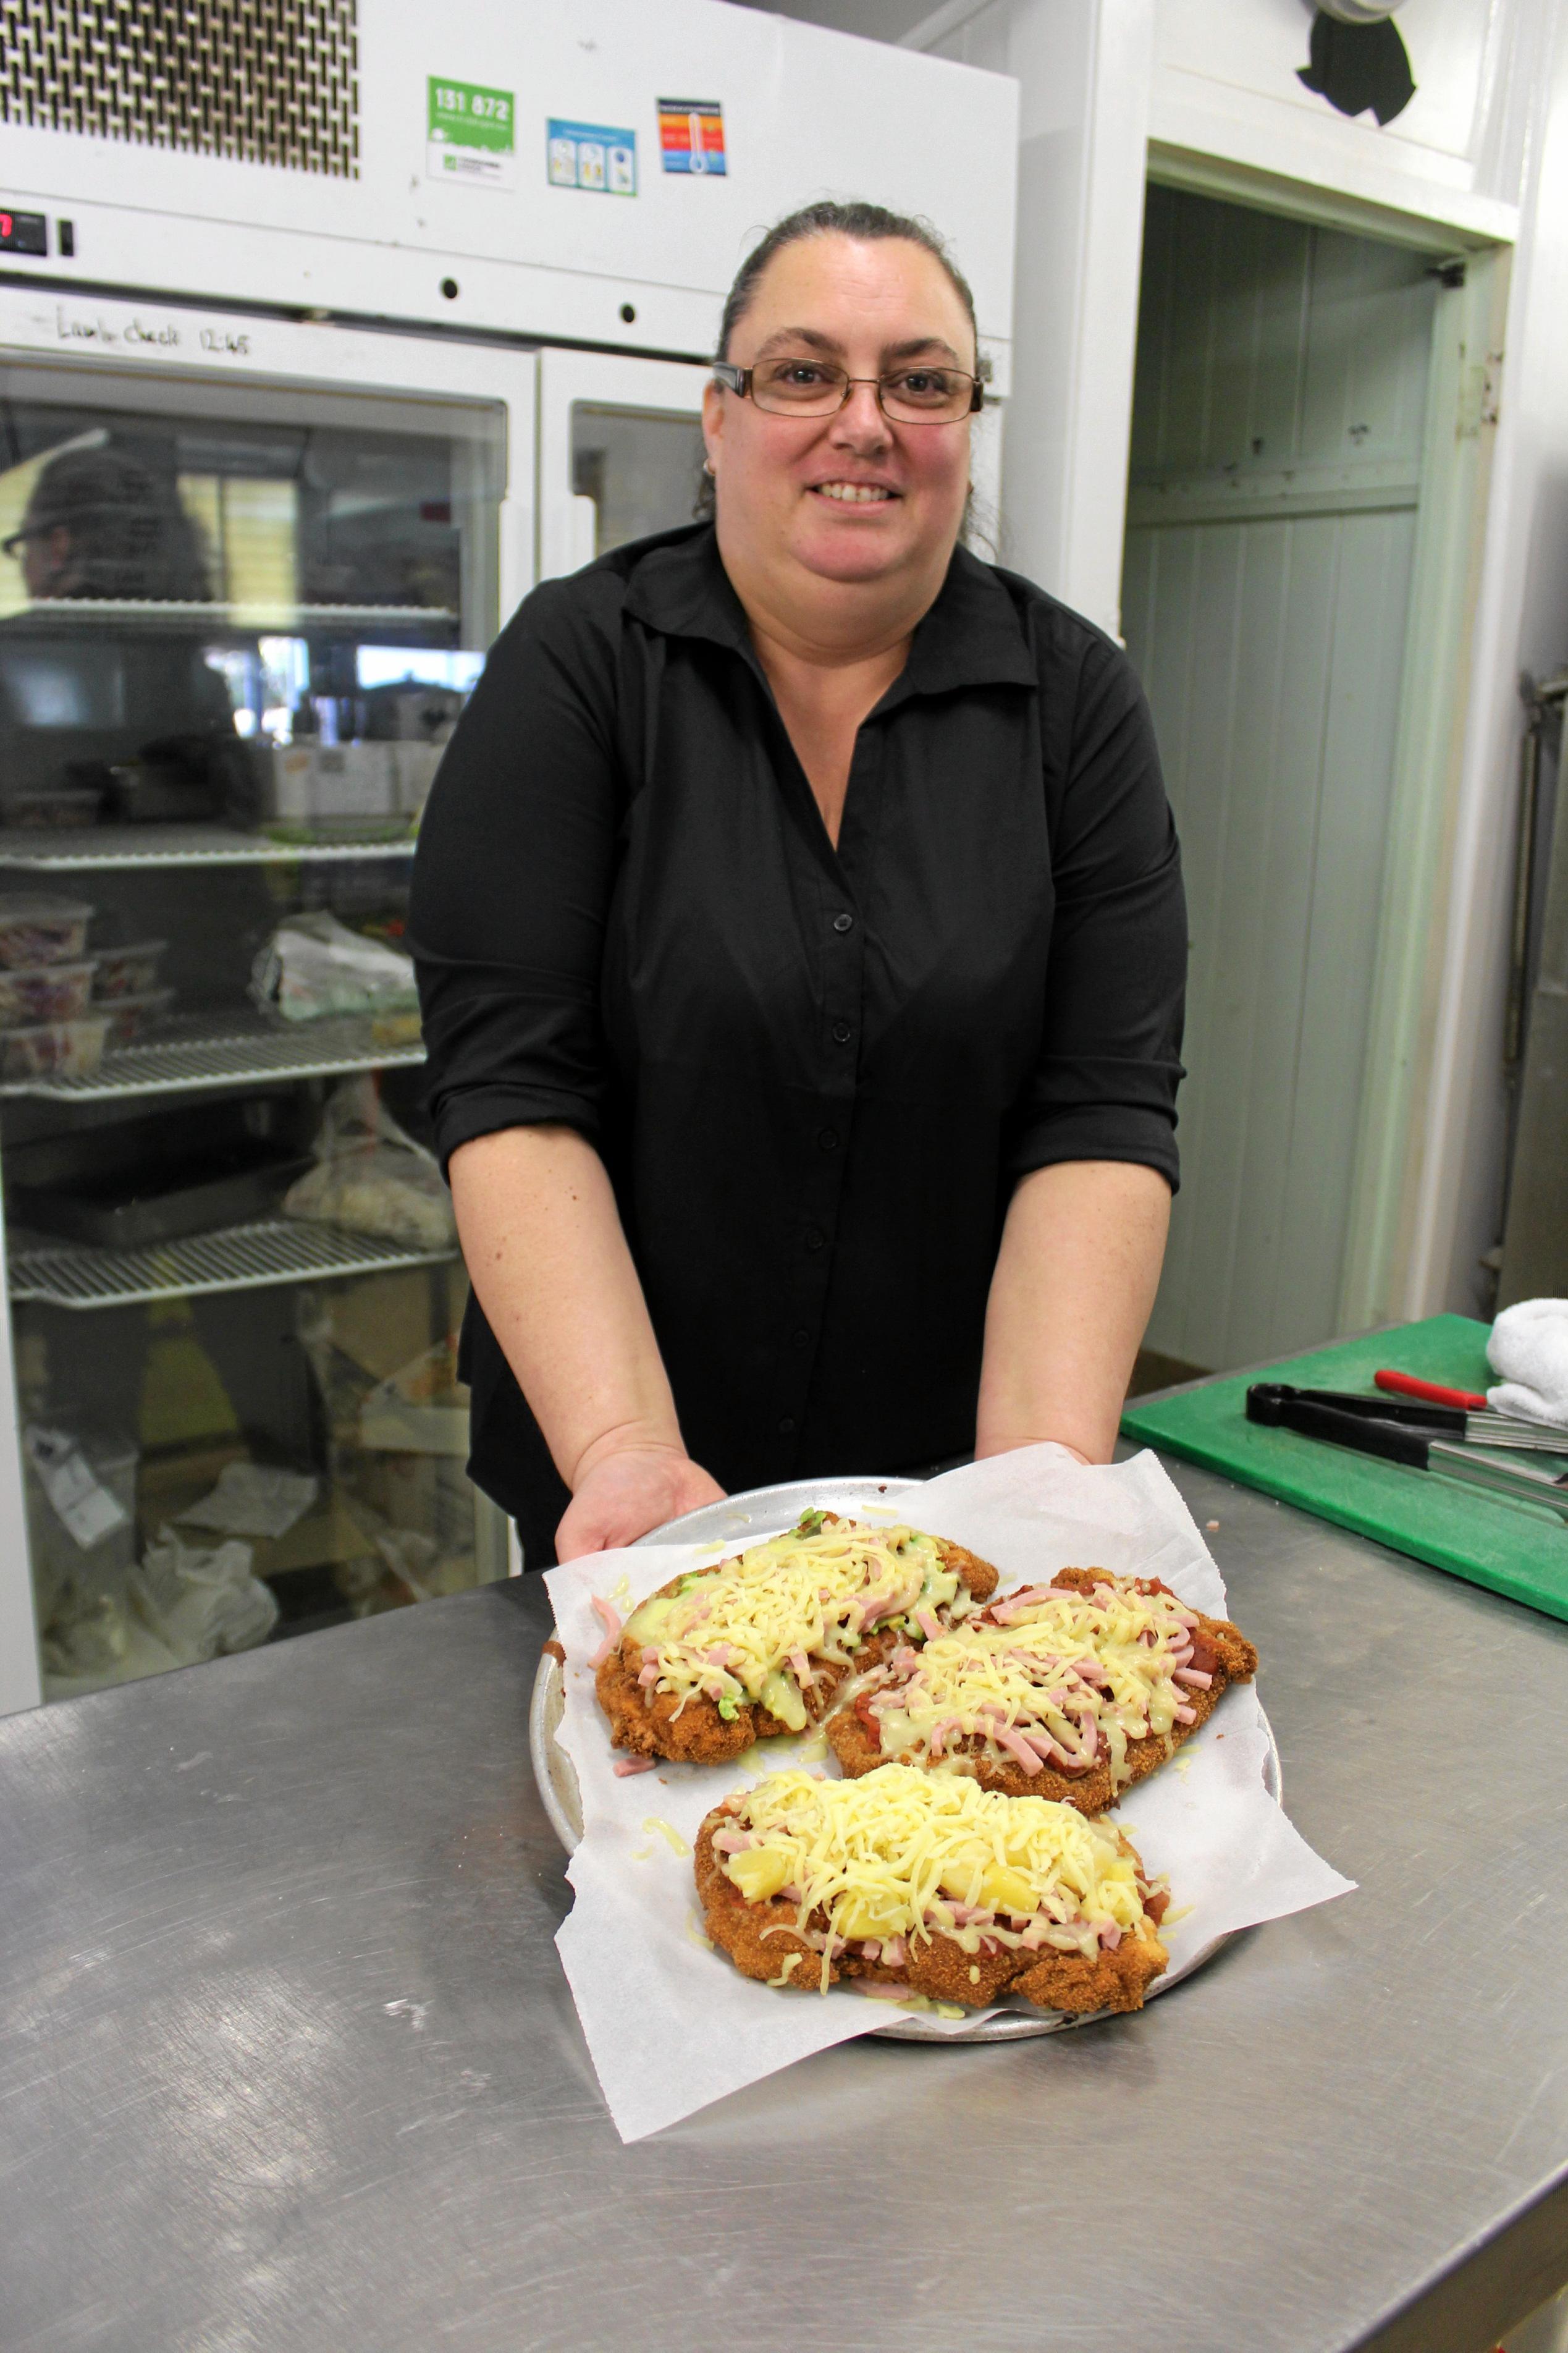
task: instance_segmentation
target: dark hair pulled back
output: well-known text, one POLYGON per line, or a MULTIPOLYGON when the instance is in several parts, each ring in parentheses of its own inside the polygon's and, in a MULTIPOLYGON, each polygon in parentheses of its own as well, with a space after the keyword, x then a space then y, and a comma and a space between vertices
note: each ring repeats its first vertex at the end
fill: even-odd
MULTIPOLYGON (((975 307, 972 290, 935 226, 917 216, 902 215, 871 202, 823 200, 798 208, 771 227, 741 264, 725 301, 715 357, 727 360, 733 334, 751 308, 762 279, 774 258, 788 246, 816 237, 837 234, 865 242, 893 240, 913 243, 938 262, 959 297, 978 343, 975 307)), ((698 488, 695 512, 700 518, 711 517, 715 508, 713 480, 704 473, 698 488)), ((989 372, 986 361, 976 360, 977 372, 984 377, 989 372)))
POLYGON ((897 240, 916 244, 940 264, 963 305, 973 332, 977 333, 974 302, 971 289, 949 253, 945 241, 931 223, 868 202, 821 200, 795 210, 771 227, 743 260, 731 285, 724 305, 716 357, 727 360, 733 333, 752 305, 763 276, 776 255, 789 246, 816 236, 839 234, 862 242, 897 240))

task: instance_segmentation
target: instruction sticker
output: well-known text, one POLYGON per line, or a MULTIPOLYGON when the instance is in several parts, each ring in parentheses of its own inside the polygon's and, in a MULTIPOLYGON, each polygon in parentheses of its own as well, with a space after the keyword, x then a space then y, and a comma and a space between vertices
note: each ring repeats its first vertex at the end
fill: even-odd
POLYGON ((511 92, 430 76, 427 82, 427 177, 505 190, 515 185, 515 99, 511 92))
POLYGON ((727 168, 722 111, 721 102, 662 97, 658 100, 662 164, 664 172, 698 175, 726 175, 727 168))
POLYGON ((636 133, 632 130, 549 119, 547 129, 548 178, 551 185, 631 197, 637 194, 636 133))

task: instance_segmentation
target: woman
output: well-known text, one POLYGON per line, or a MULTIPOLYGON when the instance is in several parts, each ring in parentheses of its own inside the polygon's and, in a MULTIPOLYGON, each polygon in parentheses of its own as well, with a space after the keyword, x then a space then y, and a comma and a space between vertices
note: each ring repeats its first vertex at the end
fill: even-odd
POLYGON ((1157 1280, 1176 1170, 1173 1128, 1185 934, 1177 849, 1146 711, 1123 656, 1089 623, 958 547, 969 490, 969 418, 981 401, 973 300, 933 233, 874 206, 818 205, 779 224, 744 264, 730 297, 703 424, 716 519, 634 544, 531 595, 498 643, 445 762, 422 831, 413 908, 437 1124, 475 1295, 467 1336, 474 1418, 472 1475, 519 1517, 531 1561, 553 1530, 560 1557, 616 1545, 731 1489, 818 1472, 904 1469, 1054 1439, 1088 1461, 1106 1459, 1157 1280))

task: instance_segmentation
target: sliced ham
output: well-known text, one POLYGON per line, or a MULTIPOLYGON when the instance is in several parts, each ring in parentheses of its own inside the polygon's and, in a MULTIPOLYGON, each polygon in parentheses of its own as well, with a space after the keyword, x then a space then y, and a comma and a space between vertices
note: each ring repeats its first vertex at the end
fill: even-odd
POLYGON ((605 1629, 605 1639, 588 1661, 589 1669, 595 1671, 608 1657, 619 1640, 623 1622, 609 1602, 601 1596, 592 1596, 590 1604, 605 1629))
POLYGON ((994 1727, 994 1736, 998 1744, 1015 1757, 1026 1774, 1035 1775, 1043 1770, 1041 1759, 1028 1741, 1012 1727, 1005 1725, 999 1725, 994 1727))

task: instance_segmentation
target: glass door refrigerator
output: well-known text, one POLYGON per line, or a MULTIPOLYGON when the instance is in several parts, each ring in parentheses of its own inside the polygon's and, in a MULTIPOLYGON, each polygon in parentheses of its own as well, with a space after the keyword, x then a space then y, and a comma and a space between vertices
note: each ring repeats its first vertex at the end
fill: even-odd
POLYGON ((497 628, 533 577, 536 356, 291 322, 184 313, 185 364, 125 333, 145 311, 99 304, 100 348, 69 359, 12 341, 0 347, 0 1135, 20 1490, 0 1577, 8 1704, 68 1694, 458 1589, 507 1573, 507 1524, 466 1482, 466 1406, 453 1356, 465 1288, 447 1193, 426 1147, 417 1016, 403 936, 415 831, 437 762, 497 628))
MULTIPOLYGON (((532 583, 690 516, 700 480, 700 402, 725 289, 761 226, 828 186, 941 219, 973 284, 994 391, 1009 385, 1017 87, 1003 76, 708 0, 575 0, 569 11, 356 0, 324 10, 128 9, 109 56, 87 0, 32 12, 0 92, 8 177, 0 195, 0 1153, 8 1315, 0 1318, 0 1714, 463 1588, 518 1565, 509 1529, 465 1482, 467 1410, 452 1346, 465 1289, 447 1193, 431 1161, 404 915, 419 807, 492 636, 532 583)), ((973 451, 983 503, 996 483, 1000 419, 987 413, 973 451)))

